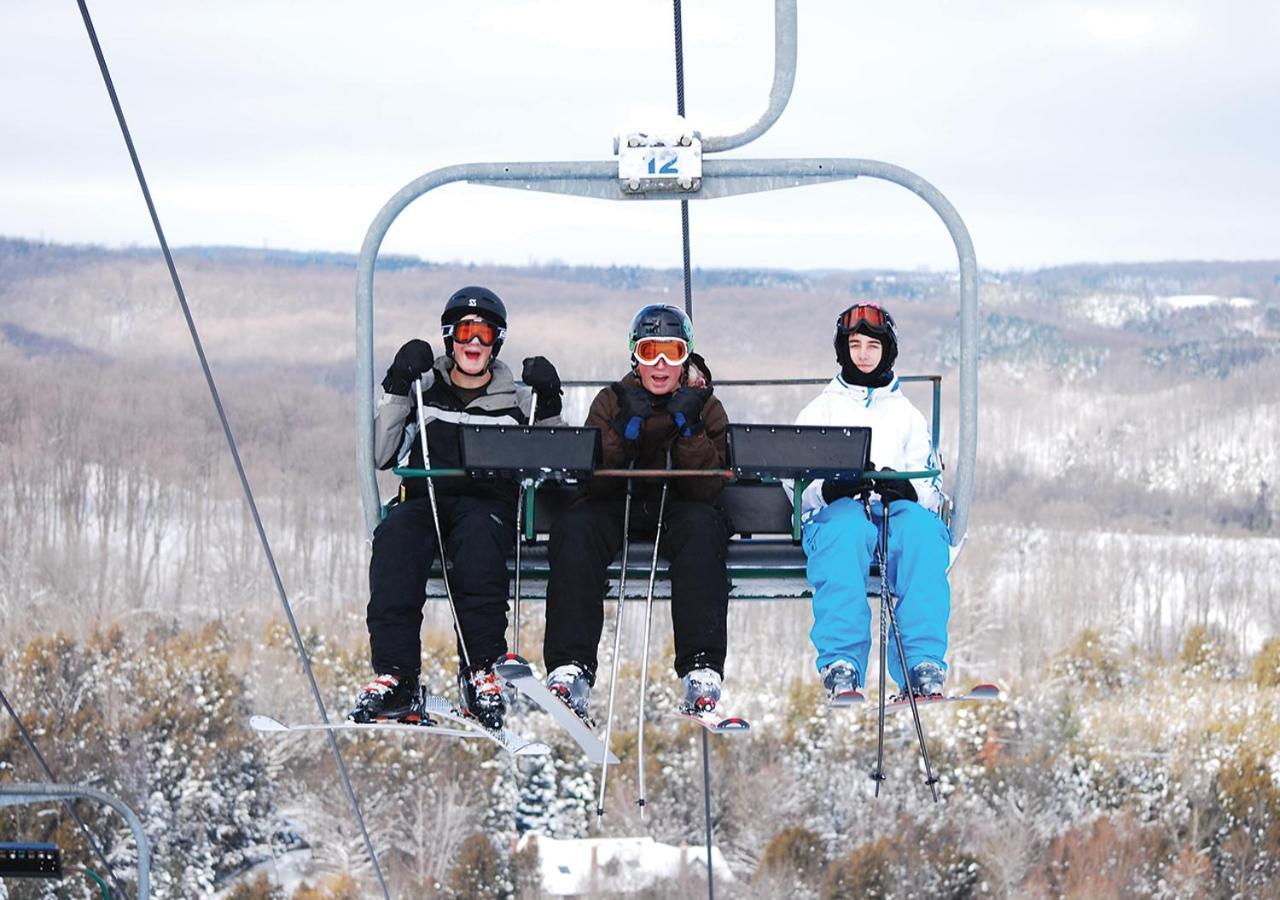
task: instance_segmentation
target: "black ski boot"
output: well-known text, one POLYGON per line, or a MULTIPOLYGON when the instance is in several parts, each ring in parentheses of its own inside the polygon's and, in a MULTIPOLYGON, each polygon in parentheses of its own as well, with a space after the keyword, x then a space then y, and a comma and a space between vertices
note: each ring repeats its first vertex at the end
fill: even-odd
POLYGON ((461 698, 461 710, 464 714, 472 717, 485 727, 493 730, 502 729, 505 712, 505 702, 502 684, 490 666, 469 673, 459 672, 459 683, 461 698))
POLYGON ((558 667, 549 673, 546 683, 547 688, 578 716, 589 724, 592 723, 588 708, 590 693, 592 685, 583 667, 571 663, 558 667))
POLYGON ((417 723, 423 720, 422 694, 417 676, 399 676, 388 674, 380 674, 363 687, 356 698, 355 707, 347 716, 348 721, 364 724, 386 721, 409 723, 417 723))

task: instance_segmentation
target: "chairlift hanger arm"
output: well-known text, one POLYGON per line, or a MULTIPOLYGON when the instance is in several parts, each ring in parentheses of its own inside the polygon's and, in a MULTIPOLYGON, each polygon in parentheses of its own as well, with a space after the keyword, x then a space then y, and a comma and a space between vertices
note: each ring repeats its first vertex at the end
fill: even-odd
POLYGON ((867 177, 893 182, 913 192, 932 208, 947 228, 957 251, 960 281, 960 419, 952 525, 953 547, 963 541, 973 492, 977 428, 977 259, 967 227, 952 204, 931 183, 907 169, 876 160, 830 158, 763 160, 705 160, 701 190, 693 193, 642 195, 624 193, 618 185, 616 166, 611 162, 562 162, 467 164, 438 169, 410 182, 388 201, 373 220, 366 235, 357 266, 356 307, 357 343, 356 374, 357 462, 366 526, 371 534, 382 516, 373 455, 374 406, 373 331, 372 301, 374 268, 379 248, 392 223, 411 202, 439 186, 460 181, 529 190, 558 190, 566 186, 568 193, 614 200, 708 198, 867 177))
POLYGON ((703 153, 719 152, 740 147, 761 136, 777 121, 788 103, 794 85, 797 57, 797 29, 796 0, 777 0, 775 7, 774 75, 767 108, 757 121, 739 133, 725 136, 709 136, 702 139, 703 153))

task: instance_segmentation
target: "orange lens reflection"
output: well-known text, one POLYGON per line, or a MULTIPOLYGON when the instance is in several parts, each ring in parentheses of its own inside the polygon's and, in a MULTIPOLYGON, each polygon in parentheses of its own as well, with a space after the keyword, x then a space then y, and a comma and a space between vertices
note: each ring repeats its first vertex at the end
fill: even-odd
POLYGON ((843 325, 846 329, 852 329, 859 321, 865 321, 869 325, 876 328, 885 327, 886 323, 885 313, 879 306, 858 306, 846 312, 844 316, 843 325))
POLYGON ((490 347, 496 340, 497 332, 496 327, 489 322, 470 320, 458 322, 454 327, 452 336, 455 342, 466 343, 474 338, 478 337, 481 343, 490 347))
POLYGON ((668 363, 674 365, 680 365, 688 358, 688 351, 686 341, 676 338, 645 338, 638 341, 634 351, 638 361, 646 366, 656 364, 659 358, 665 358, 668 363))

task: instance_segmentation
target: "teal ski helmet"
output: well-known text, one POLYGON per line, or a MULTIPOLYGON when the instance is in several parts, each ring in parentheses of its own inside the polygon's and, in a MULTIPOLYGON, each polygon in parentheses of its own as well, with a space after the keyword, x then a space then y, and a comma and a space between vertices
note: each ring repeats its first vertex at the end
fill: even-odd
POLYGON ((643 307, 634 315, 630 328, 629 341, 632 367, 636 365, 635 349, 639 340, 648 337, 665 337, 678 338, 685 341, 691 354, 694 349, 693 327, 691 320, 685 312, 677 307, 663 304, 651 304, 643 307))

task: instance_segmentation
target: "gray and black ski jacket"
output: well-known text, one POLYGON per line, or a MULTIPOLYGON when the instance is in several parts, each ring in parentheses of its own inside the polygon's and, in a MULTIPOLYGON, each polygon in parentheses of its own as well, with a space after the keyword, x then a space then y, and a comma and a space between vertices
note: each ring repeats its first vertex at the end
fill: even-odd
MULTIPOLYGON (((500 359, 492 362, 492 377, 484 392, 465 405, 451 381, 452 357, 442 356, 435 360, 433 368, 421 377, 427 438, 432 468, 460 468, 462 464, 460 426, 469 424, 490 425, 524 425, 529 423, 534 395, 529 388, 516 386, 511 370, 500 359)), ((406 396, 384 393, 378 403, 375 421, 374 459, 379 468, 386 469, 395 465, 424 469, 413 390, 406 396)), ((518 487, 511 481, 485 481, 454 477, 434 480, 437 495, 466 496, 515 501, 518 487)), ((404 478, 401 484, 401 500, 427 496, 426 478, 404 478)), ((536 419, 536 425, 565 425, 563 419, 558 415, 536 419)))

